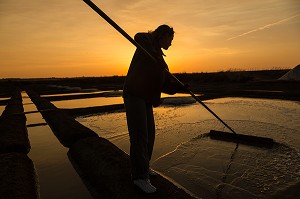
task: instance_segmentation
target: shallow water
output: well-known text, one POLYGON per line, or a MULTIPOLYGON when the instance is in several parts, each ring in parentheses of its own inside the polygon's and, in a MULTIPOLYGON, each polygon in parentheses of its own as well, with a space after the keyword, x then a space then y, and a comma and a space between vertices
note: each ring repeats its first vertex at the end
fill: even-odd
POLYGON ((9 97, 0 97, 0 100, 9 100, 11 98, 9 97))
MULTIPOLYGON (((0 105, 0 117, 1 115, 2 114, 4 110, 6 105, 0 105)), ((0 99, 1 100, 7 100, 11 98, 3 97, 1 98, 0 99)))
MULTIPOLYGON (((92 198, 90 194, 74 169, 67 156, 68 149, 63 146, 54 135, 48 125, 44 126, 28 127, 28 134, 31 146, 31 149, 28 155, 33 162, 37 171, 39 182, 41 198, 49 199, 58 198, 76 198, 80 199, 85 198, 92 198)), ((46 123, 45 122, 40 113, 26 114, 27 121, 26 124, 46 123)), ((22 93, 23 101, 24 111, 35 111, 37 110, 35 106, 28 97, 26 93, 22 93)))
MULTIPOLYGON (((213 111, 238 133, 262 136, 273 138, 278 144, 273 149, 264 149, 231 143, 212 140, 202 135, 212 129, 224 131, 229 131, 205 109, 199 104, 180 106, 167 106, 155 108, 154 112, 156 121, 156 141, 151 163, 153 168, 164 175, 174 180, 198 197, 211 198, 262 198, 271 197, 277 193, 300 181, 300 130, 300 104, 296 102, 277 100, 270 100, 239 98, 223 98, 205 102, 213 111)), ((129 141, 127 130, 125 112, 115 113, 76 118, 81 123, 97 132, 101 136, 107 138, 126 152, 129 153, 129 141)))
POLYGON ((0 114, 1 116, 5 108, 5 106, 0 106, 0 114))
POLYGON ((76 95, 87 94, 93 94, 102 93, 105 91, 97 91, 93 92, 79 92, 71 93, 67 93, 53 94, 41 95, 41 97, 47 97, 62 96, 76 95))
MULTIPOLYGON (((78 99, 70 100, 54 101, 52 102, 56 107, 61 108, 80 108, 96 106, 102 106, 116 104, 122 104, 123 102, 123 98, 120 96, 110 96, 108 97, 102 97, 90 98, 78 99)), ((177 95, 172 95, 172 97, 185 97, 190 95, 184 94, 175 94, 177 95)), ((162 97, 170 97, 170 95, 164 94, 162 94, 162 97)), ((109 92, 105 92, 103 93, 108 93, 109 96, 109 92)))
POLYGON ((96 98, 89 98, 72 100, 54 101, 52 102, 56 107, 61 108, 81 108, 95 106, 101 106, 113 104, 119 104, 123 103, 123 101, 122 97, 98 97, 96 98))
MULTIPOLYGON (((268 198, 300 181, 300 130, 300 117, 300 102, 239 98, 223 98, 204 102, 238 133, 271 137, 278 143, 273 149, 264 149, 213 140, 203 136, 212 129, 224 131, 229 131, 205 109, 200 104, 180 105, 175 106, 165 105, 154 109, 156 124, 156 141, 151 164, 153 168, 163 175, 172 179, 198 197, 209 198, 268 198)), ((28 132, 32 148, 29 154, 35 165, 39 176, 41 193, 41 198, 91 198, 90 194, 73 168, 67 156, 67 149, 61 145, 48 126, 28 127, 28 132)), ((106 138, 129 154, 129 141, 125 113, 120 111, 115 113, 94 115, 76 118, 79 122, 95 131, 101 136, 106 138)), ((106 105, 116 103, 123 103, 122 97, 110 97, 108 98, 94 98, 59 101, 61 108, 70 108, 106 105)), ((42 123, 46 122, 39 113, 26 114, 27 124, 42 123)), ((26 94, 22 93, 25 111, 36 111, 35 107, 26 94)), ((176 97, 188 95, 177 95, 176 97)), ((296 198, 291 196, 286 198, 296 198)))

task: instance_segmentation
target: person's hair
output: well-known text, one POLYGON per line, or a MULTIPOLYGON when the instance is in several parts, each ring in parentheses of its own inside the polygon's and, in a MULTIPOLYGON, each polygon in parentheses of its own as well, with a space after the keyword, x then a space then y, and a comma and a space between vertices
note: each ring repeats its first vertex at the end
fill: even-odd
POLYGON ((169 35, 174 35, 175 32, 174 32, 173 28, 169 26, 164 24, 165 25, 161 25, 153 31, 149 31, 152 35, 153 33, 154 38, 159 39, 163 36, 168 34, 169 35))

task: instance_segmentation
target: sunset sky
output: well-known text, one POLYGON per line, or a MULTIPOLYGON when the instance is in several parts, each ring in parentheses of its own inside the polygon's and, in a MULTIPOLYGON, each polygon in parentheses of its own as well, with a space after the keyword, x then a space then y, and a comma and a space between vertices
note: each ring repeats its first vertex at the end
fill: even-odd
MULTIPOLYGON (((169 66, 171 72, 212 72, 232 70, 260 70, 264 69, 293 68, 300 63, 300 0, 294 0, 176 0, 93 0, 93 2, 109 16, 132 37, 138 32, 146 32, 153 29, 162 24, 167 24, 173 27, 176 33, 172 45, 166 53, 165 59, 169 66)), ((81 0, 0 0, 0 78, 61 77, 102 76, 121 75, 126 75, 135 47, 129 42, 81 0)))

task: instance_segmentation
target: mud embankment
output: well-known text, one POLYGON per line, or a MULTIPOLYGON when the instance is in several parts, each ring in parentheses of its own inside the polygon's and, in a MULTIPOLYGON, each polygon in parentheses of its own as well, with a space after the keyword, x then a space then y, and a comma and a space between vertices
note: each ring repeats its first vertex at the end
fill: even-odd
POLYGON ((0 198, 18 198, 23 199, 30 198, 40 198, 39 193, 38 180, 35 168, 33 162, 27 155, 31 149, 26 126, 26 118, 24 112, 20 90, 17 89, 11 97, 0 118, 0 198))

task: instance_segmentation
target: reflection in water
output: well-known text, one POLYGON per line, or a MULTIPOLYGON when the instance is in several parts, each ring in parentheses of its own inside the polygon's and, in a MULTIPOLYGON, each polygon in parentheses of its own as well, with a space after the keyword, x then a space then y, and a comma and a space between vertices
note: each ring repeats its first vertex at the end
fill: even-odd
MULTIPOLYGON (((154 114, 156 121, 156 140, 151 164, 153 168, 176 181, 197 196, 208 198, 243 198, 260 198, 269 197, 281 189, 286 189, 291 184, 300 179, 299 157, 300 143, 300 104, 295 102, 276 100, 265 100, 241 98, 223 98, 204 102, 238 133, 270 137, 280 144, 271 150, 265 150, 247 146, 213 140, 200 136, 212 130, 228 131, 228 130, 199 104, 194 104, 183 106, 162 106, 154 109, 154 114)), ((39 174, 42 198, 87 198, 91 197, 67 158, 67 149, 60 144, 48 126, 28 128, 32 148, 29 156, 33 160, 39 174)), ((109 114, 102 114, 76 118, 79 122, 95 131, 101 136, 108 139, 129 154, 129 141, 125 112, 117 112, 109 114)), ((98 98, 81 99, 52 102, 60 108, 69 108, 95 106, 124 103, 121 97, 98 98)), ((39 113, 26 115, 28 120, 27 124, 40 123, 44 121, 39 113)), ((30 99, 23 93, 23 100, 25 111, 31 111, 36 110, 30 99)))
POLYGON ((103 91, 98 91, 94 92, 82 92, 68 93, 54 94, 41 95, 41 97, 49 97, 60 96, 64 96, 77 95, 90 94, 94 94, 103 93, 103 91))
MULTIPOLYGON (((156 121, 156 138, 151 166, 156 170, 173 179, 197 196, 207 198, 216 198, 217 190, 220 198, 259 198, 270 197, 277 192, 286 188, 300 179, 300 130, 300 108, 299 104, 291 101, 250 99, 242 98, 225 98, 206 101, 206 104, 238 133, 262 136, 273 138, 279 145, 269 150, 241 145, 213 140, 203 138, 202 134, 208 133, 211 129, 223 131, 228 130, 199 104, 195 104, 184 106, 177 106, 159 107, 154 109, 154 114, 156 121)), ((127 130, 125 112, 109 113, 77 118, 81 123, 97 132, 101 136, 107 138, 127 153, 129 152, 129 141, 127 130)))
POLYGON ((11 98, 9 97, 0 97, 0 100, 9 100, 11 98))
POLYGON ((300 159, 299 151, 287 146, 281 144, 271 149, 264 149, 240 145, 234 156, 234 160, 231 162, 232 151, 236 144, 218 141, 207 138, 197 138, 184 143, 179 146, 172 152, 155 161, 152 165, 153 168, 173 179, 199 197, 208 198, 216 198, 217 195, 221 198, 268 198, 277 192, 285 189, 299 180, 300 176, 300 167, 299 163, 300 159), (226 174, 226 181, 224 181, 224 174, 226 174), (229 161, 230 167, 227 166, 229 161))
MULTIPOLYGON (((78 99, 70 100, 54 101, 52 102, 56 107, 61 108, 81 108, 85 107, 102 106, 116 104, 123 104, 123 98, 120 96, 115 97, 114 98, 113 93, 108 94, 112 96, 113 97, 104 97, 90 98, 78 99)), ((162 97, 188 97, 191 95, 187 94, 176 94, 174 95, 162 94, 162 97)))
POLYGON ((62 146, 57 139, 53 134, 49 126, 41 126, 35 127, 28 128, 28 132, 32 148, 28 156, 33 160, 39 177, 40 189, 41 198, 49 199, 58 198, 92 198, 76 172, 73 168, 67 156, 68 149, 62 146))
POLYGON ((123 98, 121 97, 100 97, 96 98, 92 98, 80 99, 72 100, 54 101, 52 102, 56 107, 61 108, 79 108, 86 107, 101 106, 115 104, 122 104, 123 102, 123 98))
POLYGON ((0 114, 1 116, 5 108, 5 106, 0 106, 0 114))
MULTIPOLYGON (((6 105, 0 105, 0 116, 1 116, 4 110, 6 105)), ((1 97, 0 100, 9 100, 10 98, 11 97, 6 98, 8 97, 1 97)))
MULTIPOLYGON (((40 191, 41 198, 49 199, 58 198, 76 198, 80 199, 85 198, 92 198, 86 188, 83 184, 80 178, 73 168, 67 156, 68 149, 62 146, 62 145, 54 135, 49 127, 50 126, 40 126, 36 127, 32 127, 28 128, 28 133, 30 141, 31 147, 30 153, 28 155, 33 162, 37 171, 39 179, 40 191)), ((30 124, 43 123, 45 122, 40 113, 26 114, 27 121, 27 125, 30 124)), ((24 107, 24 111, 32 111, 36 110, 36 108, 29 98, 25 98, 26 94, 22 92, 24 107)))

